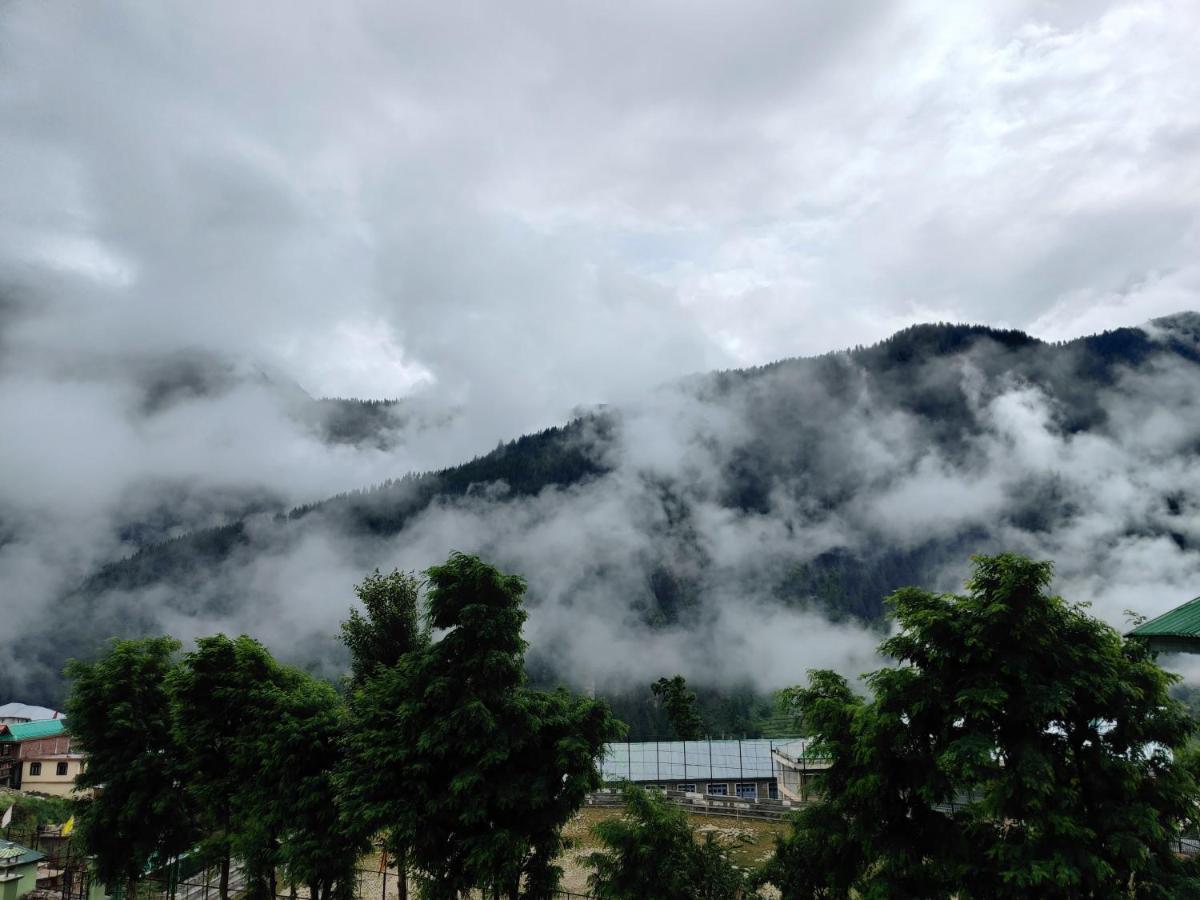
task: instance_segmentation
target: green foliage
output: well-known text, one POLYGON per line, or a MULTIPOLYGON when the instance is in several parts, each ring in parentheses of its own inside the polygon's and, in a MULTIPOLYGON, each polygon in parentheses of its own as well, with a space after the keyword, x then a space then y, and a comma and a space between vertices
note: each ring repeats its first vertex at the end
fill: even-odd
POLYGON ((441 639, 403 655, 396 666, 376 669, 354 695, 347 762, 341 781, 347 813, 374 831, 386 831, 395 844, 408 850, 413 866, 424 876, 427 896, 449 899, 476 887, 515 898, 523 878, 525 897, 548 897, 559 876, 554 865, 562 826, 600 781, 596 766, 605 742, 619 731, 605 704, 561 692, 534 691, 524 686, 523 579, 502 573, 476 557, 456 553, 443 565, 428 569, 430 623, 445 632, 441 639))
POLYGON ((428 633, 420 626, 419 603, 420 583, 414 574, 397 571, 382 576, 377 569, 355 587, 355 592, 365 609, 365 615, 352 608, 350 618, 341 624, 342 640, 351 654, 352 685, 359 686, 375 671, 396 665, 405 654, 428 642, 428 633))
POLYGON ((727 852, 707 834, 703 843, 698 843, 684 811, 656 793, 628 783, 624 788, 625 816, 598 822, 593 829, 605 848, 587 855, 586 864, 593 870, 588 882, 593 896, 602 900, 702 900, 731 900, 744 896, 748 888, 746 878, 731 863, 727 852))
POLYGON ((165 863, 168 858, 190 847, 194 836, 189 798, 180 788, 179 748, 173 741, 170 704, 166 684, 174 665, 173 657, 180 645, 170 637, 114 640, 105 654, 93 662, 69 661, 65 672, 72 681, 66 710, 75 747, 88 754, 88 765, 76 781, 80 788, 102 788, 95 799, 78 802, 76 816, 77 839, 92 858, 97 877, 108 886, 124 886, 138 880, 153 862, 165 863))
POLYGON ((0 815, 12 805, 13 813, 11 827, 15 834, 32 831, 39 825, 64 823, 77 809, 70 799, 51 796, 42 797, 7 788, 0 788, 0 815))
POLYGON ((341 739, 346 725, 346 710, 332 686, 296 669, 282 669, 269 701, 274 710, 255 732, 245 736, 240 755, 250 778, 241 807, 243 829, 249 825, 274 838, 266 864, 281 869, 285 882, 309 885, 311 897, 347 900, 353 896, 356 860, 368 848, 370 836, 353 821, 339 816, 333 774, 342 753, 341 739))
POLYGON ((669 722, 676 738, 680 740, 698 740, 702 735, 703 723, 696 709, 696 694, 688 690, 684 677, 678 674, 670 678, 662 677, 651 685, 652 692, 662 703, 666 710, 669 722))
POLYGON ((1157 666, 1141 643, 1123 640, 1117 632, 1048 592, 1051 565, 1009 554, 975 558, 967 595, 938 595, 909 587, 888 598, 900 629, 879 650, 900 664, 868 675, 873 699, 860 698, 833 672, 812 672, 808 687, 794 692, 806 725, 834 764, 827 775, 828 802, 800 812, 764 876, 789 898, 903 897, 928 898, 1184 897, 1198 895, 1195 866, 1176 857, 1172 842, 1197 820, 1195 766, 1175 750, 1183 747, 1197 726, 1167 690, 1175 679, 1157 666))
POLYGON ((243 861, 248 875, 248 897, 267 898, 276 893, 276 872, 281 866, 289 878, 307 882, 316 900, 348 893, 352 887, 353 862, 366 837, 339 817, 330 791, 343 722, 342 705, 332 688, 299 671, 279 665, 260 643, 244 635, 234 639, 218 635, 197 640, 197 647, 170 676, 173 729, 184 772, 184 783, 205 824, 204 848, 222 863, 221 894, 226 892, 228 860, 233 854, 243 861))

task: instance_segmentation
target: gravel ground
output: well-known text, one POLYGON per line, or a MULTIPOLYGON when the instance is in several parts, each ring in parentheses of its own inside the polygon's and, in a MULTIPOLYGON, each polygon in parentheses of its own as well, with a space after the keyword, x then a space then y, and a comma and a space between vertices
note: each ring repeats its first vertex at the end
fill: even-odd
MULTIPOLYGON (((716 840, 730 848, 734 863, 746 869, 755 869, 772 855, 775 835, 784 833, 787 823, 688 814, 700 840, 710 832, 716 840)), ((584 858, 600 846, 591 829, 598 822, 620 816, 623 811, 617 807, 585 807, 564 827, 563 834, 569 845, 558 860, 564 871, 562 890, 586 895, 589 870, 584 864, 584 858)), ((398 900, 397 877, 394 870, 388 870, 385 895, 383 877, 379 872, 379 856, 371 855, 360 862, 359 888, 356 896, 365 900, 398 900)), ((410 896, 415 896, 415 886, 411 886, 410 896)))

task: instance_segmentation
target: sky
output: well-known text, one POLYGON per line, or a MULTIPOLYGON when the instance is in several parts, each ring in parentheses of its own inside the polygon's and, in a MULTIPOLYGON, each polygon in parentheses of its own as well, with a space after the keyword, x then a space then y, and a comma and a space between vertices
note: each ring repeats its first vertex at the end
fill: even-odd
POLYGON ((286 507, 414 471, 452 464, 599 403, 624 403, 683 375, 872 343, 913 322, 949 320, 1015 327, 1054 341, 1200 307, 1200 10, 1193 2, 687 2, 598 3, 196 2, 48 0, 0 5, 0 460, 0 594, 48 596, 129 548, 128 525, 174 510, 163 534, 227 520, 252 501, 286 507), (297 420, 289 404, 302 395, 404 399, 412 423, 392 446, 328 446, 297 420), (224 373, 220 390, 152 400, 156 374, 187 361, 224 373))
POLYGON ((284 372, 312 394, 394 397, 426 391, 471 407, 510 409, 510 421, 489 423, 504 435, 678 374, 870 343, 915 320, 964 320, 1016 327, 1056 340, 1197 306, 1200 197, 1200 10, 1185 2, 890 3, 639 3, 635 11, 598 3, 66 3, 7 3, 0 12, 0 269, 6 294, 5 353, 27 368, 56 359, 202 348, 284 372))

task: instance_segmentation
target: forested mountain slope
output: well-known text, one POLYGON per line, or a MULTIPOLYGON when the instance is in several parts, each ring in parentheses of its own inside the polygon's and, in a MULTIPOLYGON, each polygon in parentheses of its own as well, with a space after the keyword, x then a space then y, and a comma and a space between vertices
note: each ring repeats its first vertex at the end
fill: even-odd
MULTIPOLYGON (((332 672, 341 666, 334 633, 350 602, 352 584, 373 566, 423 569, 455 549, 481 553, 529 579, 531 660, 540 675, 617 692, 663 672, 684 671, 695 682, 768 688, 798 680, 812 666, 831 665, 855 675, 869 666, 886 592, 908 583, 956 588, 970 553, 1008 548, 1058 560, 1061 588, 1116 621, 1126 606, 1152 613, 1200 591, 1200 315, 1187 314, 1058 345, 978 326, 930 325, 908 328, 876 346, 696 377, 650 392, 637 406, 598 409, 558 428, 519 438, 461 466, 396 480, 283 513, 265 512, 153 546, 103 568, 62 599, 54 620, 28 638, 22 655, 33 670, 54 671, 68 655, 90 652, 98 636, 168 630, 184 638, 216 630, 255 633, 285 657, 332 672)), ((358 434, 379 410, 351 411, 346 429, 358 434)))

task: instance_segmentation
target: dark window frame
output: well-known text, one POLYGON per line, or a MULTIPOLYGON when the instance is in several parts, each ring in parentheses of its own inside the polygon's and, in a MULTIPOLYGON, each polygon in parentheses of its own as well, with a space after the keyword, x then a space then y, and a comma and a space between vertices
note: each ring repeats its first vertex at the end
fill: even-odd
POLYGON ((61 761, 57 763, 56 770, 56 775, 61 777, 69 774, 69 763, 66 761, 61 761))
POLYGON ((36 777, 41 775, 41 771, 42 765, 40 761, 30 762, 29 767, 29 777, 36 777))
POLYGON ((707 786, 706 794, 710 796, 721 796, 728 797, 729 795, 727 782, 710 783, 707 786), (720 788, 720 790, 715 790, 715 788, 720 788))
POLYGON ((735 796, 740 799, 745 799, 758 800, 758 784, 754 782, 749 783, 735 783, 735 796), (754 793, 748 795, 742 793, 743 789, 748 789, 754 793))

